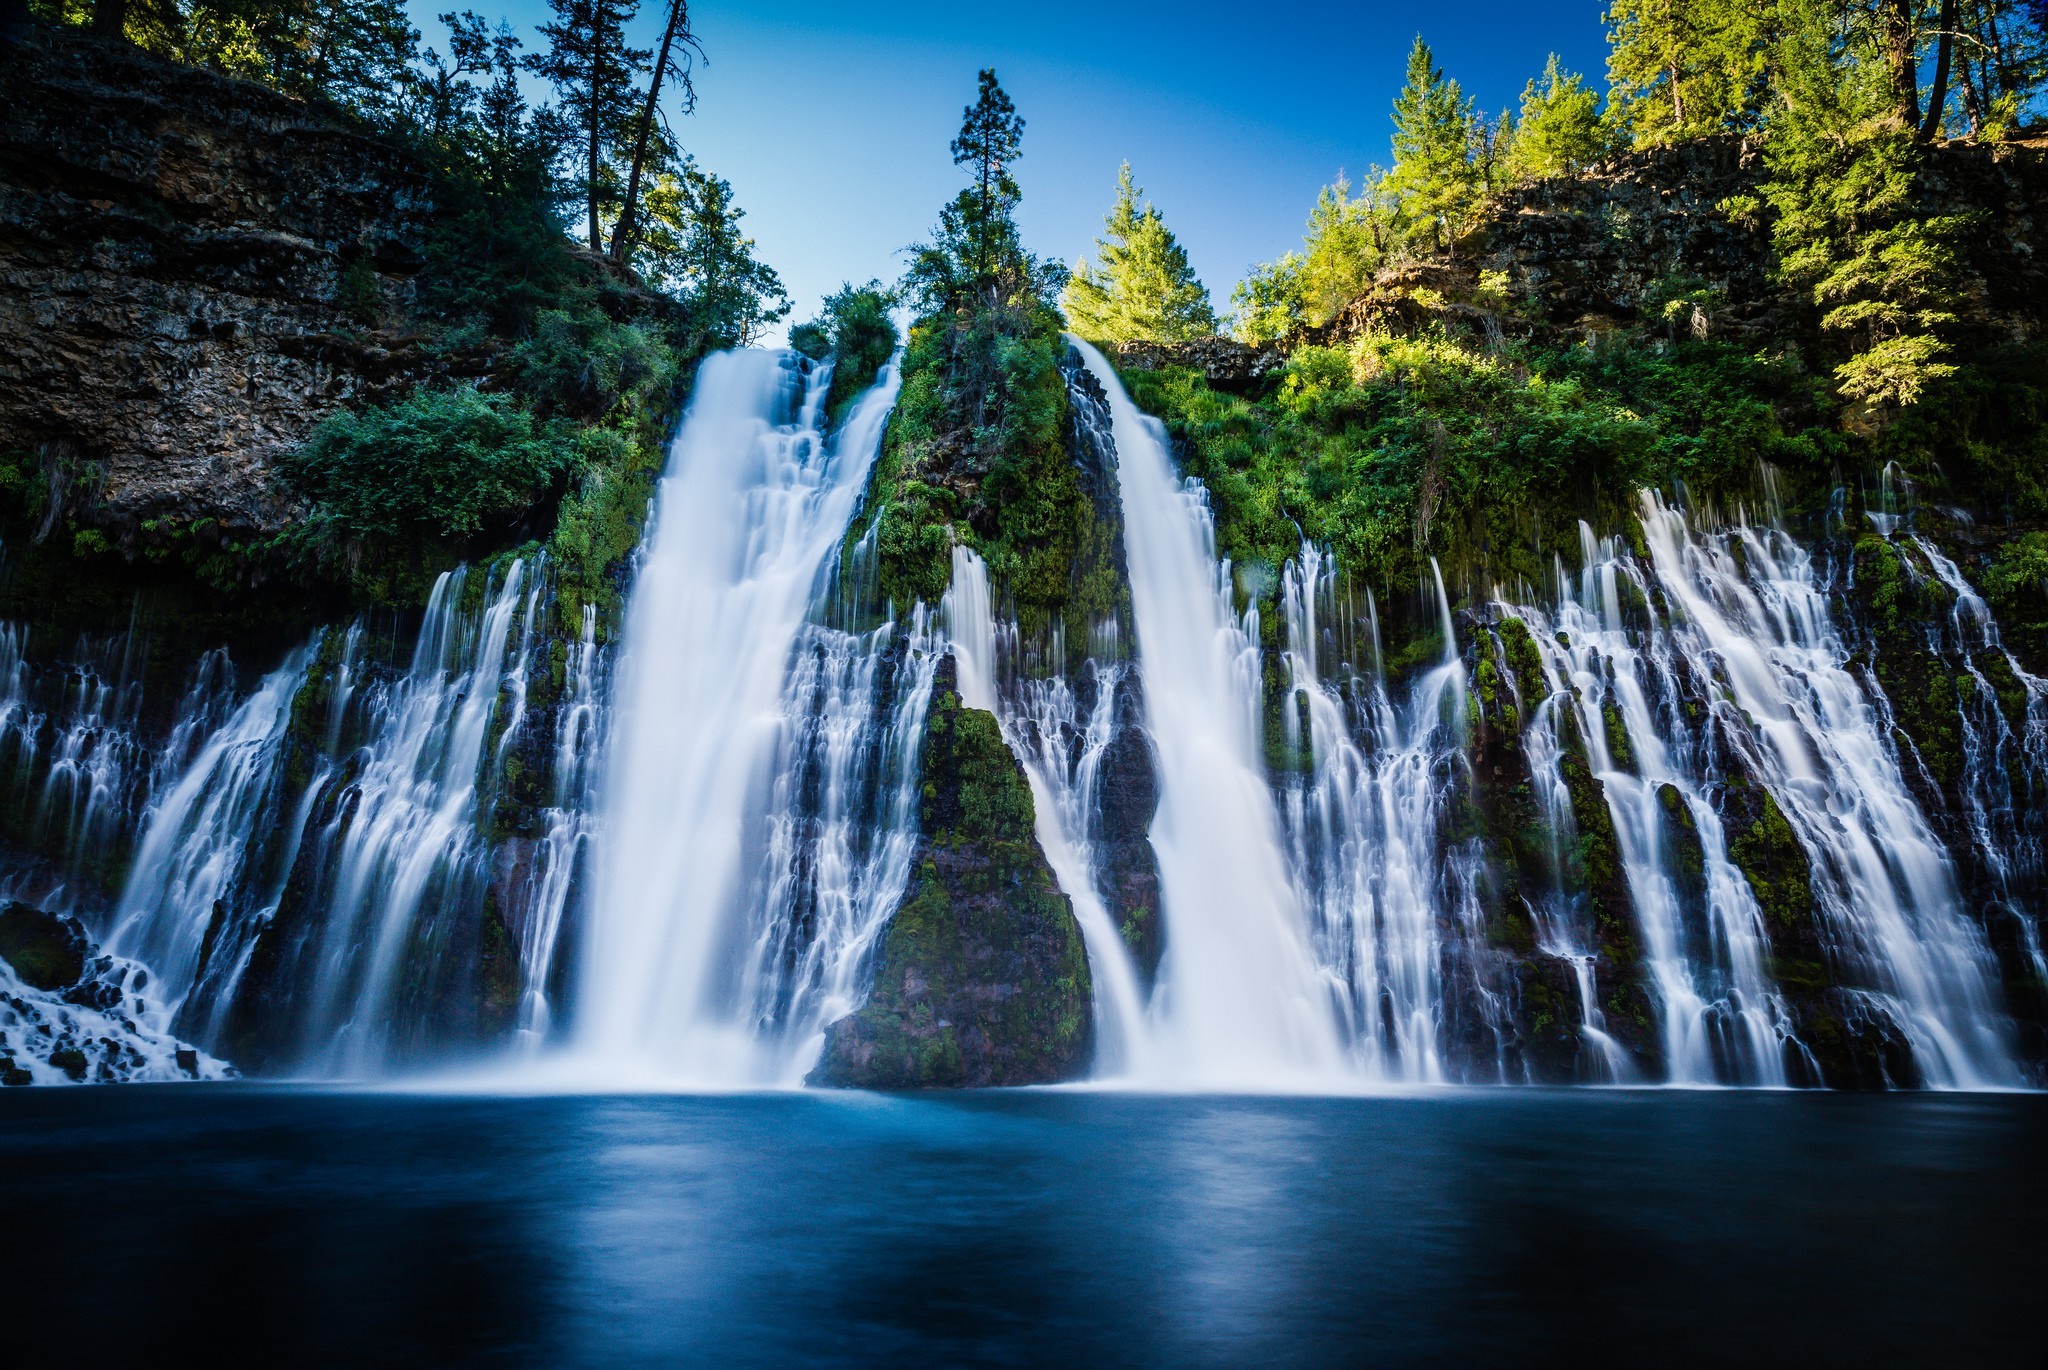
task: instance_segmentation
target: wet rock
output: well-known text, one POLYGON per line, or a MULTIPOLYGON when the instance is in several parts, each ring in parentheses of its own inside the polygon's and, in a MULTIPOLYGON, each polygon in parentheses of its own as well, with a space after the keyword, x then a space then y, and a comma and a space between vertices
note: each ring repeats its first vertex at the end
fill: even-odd
POLYGON ((22 983, 39 990, 54 991, 73 986, 83 977, 90 944, 82 926, 76 919, 54 914, 15 901, 0 909, 0 959, 6 960, 22 983))
POLYGON ((956 667, 949 656, 936 673, 920 768, 923 802, 914 880, 882 936, 869 1000, 857 1012, 832 1024, 811 1084, 881 1089, 1033 1084, 1075 1078, 1087 1072, 1093 1051, 1092 983, 1081 931, 1035 840, 1030 788, 993 715, 959 705, 956 667))

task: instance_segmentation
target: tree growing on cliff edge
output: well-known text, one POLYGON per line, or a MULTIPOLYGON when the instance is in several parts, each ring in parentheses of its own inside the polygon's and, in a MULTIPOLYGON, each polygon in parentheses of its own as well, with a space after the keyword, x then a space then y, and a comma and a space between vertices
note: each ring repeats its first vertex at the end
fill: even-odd
POLYGON ((1082 336, 1099 341, 1182 341, 1215 333, 1217 323, 1207 290, 1193 271, 1186 255, 1155 206, 1139 203, 1142 191, 1135 186, 1128 161, 1119 170, 1116 200, 1105 221, 1104 235, 1097 240, 1098 266, 1083 261, 1075 269, 1059 300, 1071 328, 1082 336))
POLYGON ((978 102, 965 108, 961 132, 951 143, 955 164, 969 168, 973 181, 941 210, 939 222, 930 240, 907 248, 911 261, 903 282, 904 293, 922 315, 976 304, 992 310, 1026 297, 1050 303, 1065 283, 1067 273, 1061 263, 1041 263, 1023 249, 1013 213, 1022 195, 1009 169, 1020 156, 1023 123, 992 69, 980 71, 978 102))
POLYGON ((612 152, 629 134, 638 102, 635 80, 647 70, 652 51, 628 46, 623 31, 637 10, 637 0, 548 0, 555 20, 538 26, 550 49, 527 58, 528 68, 554 85, 569 124, 574 128, 580 192, 587 212, 587 242, 594 250, 603 248, 602 215, 619 204, 620 186, 612 152))
POLYGON ((665 79, 679 91, 679 105, 684 114, 694 111, 696 97, 692 77, 692 57, 703 57, 702 49, 690 28, 686 0, 669 0, 667 19, 635 133, 621 209, 612 236, 608 255, 622 264, 628 261, 638 233, 637 213, 643 175, 671 163, 677 152, 658 103, 665 79))
POLYGON ((991 274, 1005 229, 1014 237, 1012 214, 1021 196, 1009 167, 1020 155, 1024 123, 1007 93, 1002 90, 993 68, 980 71, 977 103, 965 109, 961 131, 951 144, 954 163, 972 168, 976 182, 963 206, 964 222, 973 243, 973 267, 978 277, 991 274))
POLYGON ((1387 191, 1405 204, 1413 221, 1426 228, 1432 247, 1444 248, 1458 232, 1479 197, 1478 179, 1470 159, 1474 106, 1456 80, 1446 78, 1425 41, 1418 35, 1408 58, 1406 82, 1393 109, 1395 164, 1387 180, 1387 191))
POLYGON ((1573 175, 1606 154, 1609 141, 1600 119, 1599 98, 1579 74, 1564 72, 1558 54, 1551 53, 1541 81, 1531 80, 1524 90, 1509 160, 1514 178, 1524 180, 1573 175))

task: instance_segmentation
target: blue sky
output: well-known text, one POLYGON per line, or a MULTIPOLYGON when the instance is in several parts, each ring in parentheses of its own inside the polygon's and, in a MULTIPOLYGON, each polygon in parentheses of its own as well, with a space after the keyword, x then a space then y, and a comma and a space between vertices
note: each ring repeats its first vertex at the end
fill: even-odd
MULTIPOLYGON (((678 135, 702 165, 730 180, 764 259, 780 271, 803 319, 841 282, 900 273, 899 249, 923 236, 961 182, 947 149, 982 66, 994 66, 1026 122, 1019 219, 1030 249, 1071 262, 1091 247, 1123 159, 1184 244, 1221 310, 1246 268, 1295 246, 1317 189, 1337 175, 1388 161, 1389 111, 1412 39, 1419 30, 1445 68, 1490 110, 1513 104, 1552 50, 1592 78, 1604 71, 1605 45, 1599 0, 1536 0, 1429 6, 1174 3, 849 3, 826 0, 696 0, 691 19, 710 60, 697 72, 698 112, 677 122, 678 135)), ((531 45, 544 0, 466 0, 492 21, 506 17, 531 45)), ((636 28, 645 47, 658 40, 659 0, 645 0, 636 28)), ((431 16, 451 3, 413 3, 414 18, 431 44, 444 32, 431 16)))

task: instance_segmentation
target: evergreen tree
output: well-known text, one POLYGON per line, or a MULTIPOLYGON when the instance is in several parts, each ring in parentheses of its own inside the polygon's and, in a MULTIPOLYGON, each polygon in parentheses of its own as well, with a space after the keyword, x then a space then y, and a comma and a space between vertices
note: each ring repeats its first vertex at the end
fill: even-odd
POLYGON ((1445 78, 1426 43, 1418 35, 1409 55, 1406 83, 1393 108, 1395 162, 1387 187, 1418 223, 1426 225, 1431 246, 1442 248, 1454 237, 1478 198, 1478 180, 1470 159, 1474 107, 1457 82, 1445 78))
POLYGON ((1049 302, 1066 282, 1066 269, 1058 262, 1042 264, 1023 250, 1013 213, 1021 193, 1008 168, 1021 156, 1022 120, 991 69, 980 72, 978 101, 965 109, 962 129, 951 145, 955 164, 969 168, 973 182, 941 210, 940 221, 930 241, 910 247, 911 263, 903 282, 903 292, 922 315, 967 305, 975 298, 991 308, 1025 295, 1049 302))
POLYGON ((963 206, 963 225, 973 245, 972 267, 977 277, 990 275, 995 267, 1003 233, 1021 193, 1008 168, 1021 154, 1021 140, 1024 124, 991 68, 980 71, 977 103, 964 109, 962 130, 950 145, 955 164, 971 167, 976 182, 963 206))
POLYGON ((1564 72, 1558 54, 1549 55, 1541 85, 1530 80, 1522 95, 1516 138, 1511 160, 1517 178, 1528 180, 1570 176, 1600 158, 1607 149, 1599 113, 1597 96, 1577 73, 1564 72))
POLYGON ((555 20, 538 26, 550 49, 527 58, 528 69, 548 80, 557 89, 565 119, 576 132, 575 147, 587 217, 587 241, 593 249, 603 246, 601 213, 618 201, 618 179, 611 152, 626 136, 638 103, 634 82, 646 69, 652 52, 627 46, 623 30, 637 10, 637 0, 548 0, 555 20))
POLYGON ((702 50, 690 28, 686 0, 669 0, 667 20, 655 60, 648 90, 635 135, 621 211, 614 228, 609 253, 615 261, 626 262, 634 240, 636 211, 642 178, 651 166, 667 164, 675 154, 674 142, 667 133, 665 120, 659 120, 659 98, 665 77, 679 91, 681 111, 686 114, 695 110, 695 93, 692 78, 692 56, 702 56, 702 50))
POLYGON ((766 328, 788 315, 790 304, 778 274, 757 258, 755 241, 740 229, 745 212, 733 203, 731 187, 723 178, 702 171, 685 158, 678 173, 660 175, 645 196, 646 223, 639 262, 647 278, 677 294, 687 306, 695 329, 706 346, 744 346, 757 341, 766 328))
POLYGON ((1252 347, 1278 343, 1298 333, 1307 324, 1302 254, 1289 252, 1276 261, 1256 266, 1232 290, 1231 334, 1252 347))
POLYGON ((1607 14, 1611 49, 1608 63, 1609 103, 1638 146, 1660 145, 1721 130, 1753 128, 1763 115, 1769 58, 1778 39, 1774 0, 1616 0, 1607 14))
POLYGON ((1810 289, 1825 330, 1845 337, 1852 353, 1835 371, 1844 395, 1878 407, 1911 405, 1931 383, 1955 372, 1943 332, 1954 320, 1953 267, 1966 222, 1929 213, 1916 187, 1920 153, 1917 121, 1907 116, 1888 48, 1891 37, 1879 25, 1839 30, 1826 0, 1795 0, 1807 8, 1806 21, 1791 28, 1796 45, 1787 56, 1781 77, 1784 106, 1772 121, 1765 151, 1770 174, 1763 190, 1778 214, 1773 230, 1781 277, 1810 289))
POLYGON ((1072 330, 1098 342, 1181 341, 1214 333, 1217 325, 1207 289, 1196 276, 1185 254, 1154 205, 1139 203, 1142 192, 1134 183, 1128 161, 1119 170, 1116 201, 1105 221, 1105 232, 1097 242, 1098 266, 1078 265, 1059 300, 1072 330))

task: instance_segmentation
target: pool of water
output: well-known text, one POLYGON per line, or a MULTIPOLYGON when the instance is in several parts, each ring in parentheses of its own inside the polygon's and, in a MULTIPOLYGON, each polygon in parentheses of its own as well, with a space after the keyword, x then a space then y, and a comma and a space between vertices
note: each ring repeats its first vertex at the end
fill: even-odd
POLYGON ((487 1097, 226 1085, 6 1091, 0 1095, 0 1337, 14 1365, 34 1350, 120 1366, 186 1349, 220 1362, 596 1365, 818 1363, 1248 1365, 1285 1364, 2041 1364, 2048 1353, 2048 1097, 1855 1096, 1623 1091, 1457 1091, 1353 1099, 1195 1098, 1035 1091, 933 1096, 487 1097))

